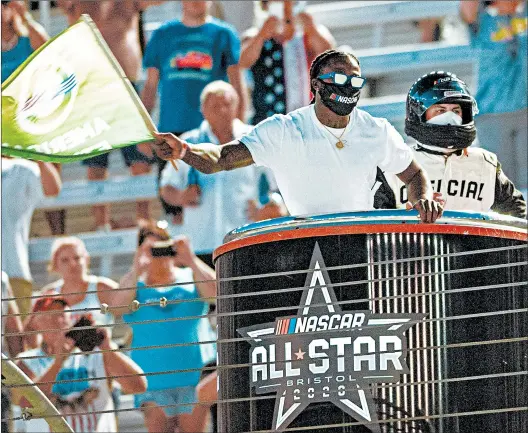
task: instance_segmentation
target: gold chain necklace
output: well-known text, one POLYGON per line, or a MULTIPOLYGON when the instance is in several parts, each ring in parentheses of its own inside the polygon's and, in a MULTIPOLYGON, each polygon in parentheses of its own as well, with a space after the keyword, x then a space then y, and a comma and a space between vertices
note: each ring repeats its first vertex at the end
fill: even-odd
POLYGON ((335 146, 339 149, 343 149, 348 141, 342 139, 343 136, 346 131, 350 121, 350 117, 343 131, 339 137, 337 136, 325 125, 321 123, 326 130, 334 137, 338 140, 335 144, 335 146))

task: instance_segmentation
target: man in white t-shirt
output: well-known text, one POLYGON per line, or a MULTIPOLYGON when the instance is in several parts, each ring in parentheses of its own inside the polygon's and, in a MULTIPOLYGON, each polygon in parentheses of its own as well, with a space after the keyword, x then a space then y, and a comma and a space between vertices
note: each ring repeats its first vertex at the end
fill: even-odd
MULTIPOLYGON (((96 333, 101 336, 102 341, 96 343, 94 348, 83 348, 90 353, 81 356, 77 344, 82 347, 95 337, 89 334, 91 330, 85 329, 77 343, 66 335, 72 324, 67 302, 61 297, 46 297, 38 299, 33 308, 33 313, 40 313, 35 321, 35 325, 42 334, 42 342, 40 347, 18 354, 18 365, 52 402, 76 433, 117 432, 116 418, 113 412, 115 409, 109 380, 94 380, 101 377, 116 376, 116 380, 122 387, 123 393, 136 394, 145 392, 147 383, 143 375, 143 370, 133 361, 121 352, 114 352, 115 343, 111 342, 107 329, 100 328, 96 333)), ((40 432, 49 431, 46 423, 41 419, 27 421, 27 432, 40 432)), ((20 403, 24 406, 24 399, 20 403)))
POLYGON ((276 115, 260 123, 246 136, 222 146, 210 144, 191 145, 171 134, 156 134, 157 141, 153 146, 158 155, 165 159, 180 159, 204 173, 213 173, 247 166, 254 163, 271 168, 289 212, 294 215, 369 210, 373 209, 377 169, 396 175, 407 185, 410 203, 419 211, 422 222, 432 223, 443 213, 441 204, 433 200, 433 193, 428 178, 417 162, 413 160, 412 152, 397 132, 385 119, 375 118, 356 107, 365 79, 361 77, 359 61, 355 56, 341 51, 329 50, 317 57, 312 64, 310 74, 314 104, 294 111, 286 115, 276 115))

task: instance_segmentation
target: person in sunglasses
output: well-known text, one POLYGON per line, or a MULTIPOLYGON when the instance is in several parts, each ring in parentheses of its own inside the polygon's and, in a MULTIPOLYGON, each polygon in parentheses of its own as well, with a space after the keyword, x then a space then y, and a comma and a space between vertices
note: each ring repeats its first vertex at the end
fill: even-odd
MULTIPOLYGON (((526 218, 526 202, 520 192, 505 174, 495 154, 481 148, 470 147, 475 140, 477 133, 474 118, 479 112, 476 101, 470 93, 465 83, 452 73, 446 72, 432 72, 423 76, 413 84, 407 96, 405 133, 416 140, 416 144, 411 147, 415 158, 428 171, 435 192, 443 202, 444 208, 450 210, 486 212, 490 210, 521 218, 526 218)), ((406 188, 399 179, 390 175, 389 180, 393 187, 399 206, 405 207, 407 201, 406 188)))
POLYGON ((402 138, 387 120, 373 117, 364 111, 356 108, 365 79, 361 75, 360 61, 353 55, 344 51, 328 50, 317 57, 310 67, 310 84, 314 97, 311 104, 285 115, 277 114, 256 125, 252 131, 239 139, 221 146, 209 144, 191 145, 171 134, 155 134, 156 138, 153 148, 162 159, 180 159, 204 173, 212 173, 244 167, 254 163, 270 168, 273 172, 287 208, 292 215, 370 210, 374 209, 374 196, 376 192, 378 168, 387 173, 397 174, 400 180, 407 185, 409 197, 413 208, 417 209, 423 222, 431 223, 441 216, 443 208, 440 203, 434 201, 432 188, 426 174, 414 159, 411 151, 402 138))

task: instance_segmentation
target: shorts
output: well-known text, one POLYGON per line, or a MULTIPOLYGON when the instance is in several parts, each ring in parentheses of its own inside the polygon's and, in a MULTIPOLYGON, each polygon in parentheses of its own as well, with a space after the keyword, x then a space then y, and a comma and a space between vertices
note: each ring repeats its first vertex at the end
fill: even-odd
MULTIPOLYGON (((122 154, 127 168, 136 163, 145 162, 149 164, 153 164, 155 160, 146 156, 137 150, 137 145, 120 148, 122 154)), ((103 168, 108 168, 109 152, 90 158, 86 159, 82 161, 82 165, 90 167, 103 168)), ((132 83, 133 87, 139 95, 139 89, 136 83, 132 83)))
MULTIPOLYGON (((153 160, 140 152, 135 145, 121 148, 120 150, 124 158, 125 164, 129 167, 134 164, 140 162, 145 162, 149 164, 153 164, 153 160)), ((82 165, 90 167, 103 168, 108 168, 108 164, 109 152, 90 158, 86 159, 82 161, 82 165)))
POLYGON ((153 402, 160 406, 192 403, 184 406, 176 406, 162 408, 168 417, 172 417, 178 415, 192 412, 194 405, 192 404, 197 402, 196 392, 194 386, 187 386, 172 389, 148 391, 146 393, 140 394, 135 396, 135 407, 140 408, 145 402, 153 402))

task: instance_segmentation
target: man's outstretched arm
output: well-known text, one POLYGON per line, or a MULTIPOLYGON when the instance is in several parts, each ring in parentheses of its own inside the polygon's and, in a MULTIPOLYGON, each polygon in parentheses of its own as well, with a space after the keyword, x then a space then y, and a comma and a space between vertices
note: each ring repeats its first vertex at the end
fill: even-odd
POLYGON ((154 150, 160 158, 165 160, 180 159, 201 172, 206 174, 210 174, 226 170, 231 170, 248 166, 254 163, 251 153, 245 145, 238 141, 233 141, 224 145, 217 145, 209 143, 194 145, 189 144, 172 134, 168 133, 155 133, 156 142, 153 145, 154 150))

